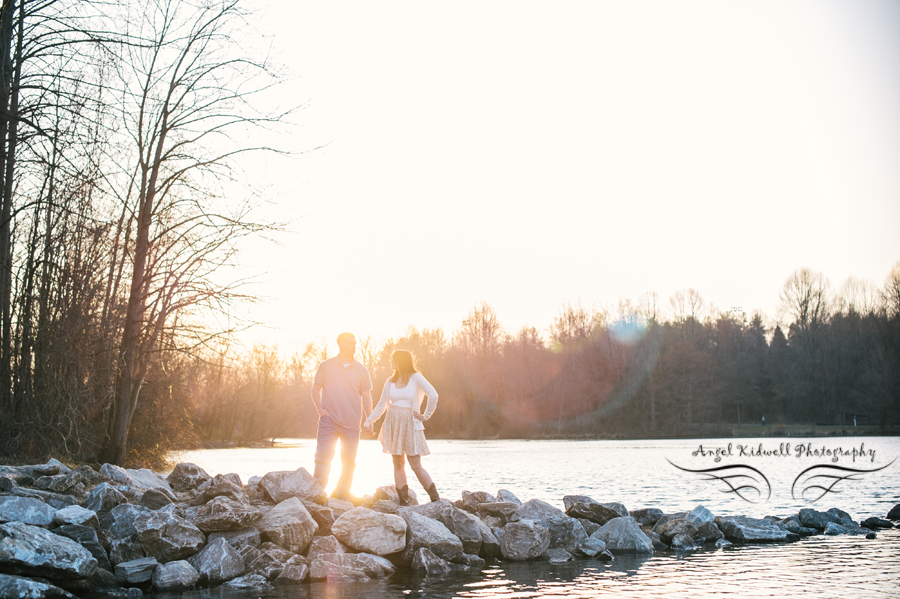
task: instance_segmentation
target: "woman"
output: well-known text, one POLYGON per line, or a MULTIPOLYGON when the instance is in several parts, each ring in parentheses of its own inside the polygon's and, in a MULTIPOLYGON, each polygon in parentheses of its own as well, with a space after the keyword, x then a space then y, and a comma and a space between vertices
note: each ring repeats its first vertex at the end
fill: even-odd
POLYGON ((407 458, 420 483, 426 490, 432 503, 440 498, 432 479, 421 463, 421 457, 430 454, 424 434, 423 422, 429 419, 435 410, 438 396, 434 388, 415 368, 412 354, 405 350, 395 350, 391 357, 392 375, 385 383, 380 401, 365 422, 366 429, 371 433, 375 422, 388 410, 379 436, 384 452, 392 454, 395 483, 401 506, 410 505, 404 459, 407 458), (420 413, 421 402, 427 394, 428 400, 425 414, 420 413))

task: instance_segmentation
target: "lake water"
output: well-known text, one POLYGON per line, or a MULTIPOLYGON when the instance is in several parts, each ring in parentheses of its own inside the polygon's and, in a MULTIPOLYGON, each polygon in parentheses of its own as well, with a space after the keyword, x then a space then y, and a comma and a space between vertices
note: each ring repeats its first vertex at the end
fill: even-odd
MULTIPOLYGON (((788 516, 807 506, 821 510, 839 506, 858 520, 874 515, 883 517, 900 499, 900 439, 891 437, 798 438, 608 441, 428 441, 433 454, 422 459, 444 498, 458 499, 463 491, 508 489, 524 501, 535 497, 562 508, 562 496, 581 493, 602 502, 619 501, 629 509, 657 507, 668 513, 704 505, 717 515, 788 516), (715 468, 713 473, 690 472, 715 468)), ((642 558, 619 556, 610 565, 586 559, 560 565, 536 562, 490 566, 480 572, 437 578, 400 574, 388 580, 335 586, 318 583, 261 594, 243 594, 217 589, 166 596, 246 599, 263 596, 284 599, 291 597, 531 597, 546 596, 591 597, 610 591, 626 597, 672 596, 683 597, 730 595, 744 597, 799 595, 807 597, 900 597, 900 529, 880 532, 877 539, 815 536, 790 544, 755 545, 687 553, 661 552, 642 558)), ((314 440, 285 440, 286 446, 263 449, 228 449, 185 452, 178 459, 199 464, 211 474, 237 472, 244 481, 273 470, 313 469, 314 440)), ((353 492, 360 495, 372 492, 377 486, 392 484, 391 460, 374 440, 364 440, 360 446, 353 492)), ((410 486, 423 497, 422 488, 412 481, 410 486)), ((340 461, 336 458, 332 479, 336 479, 340 461)))

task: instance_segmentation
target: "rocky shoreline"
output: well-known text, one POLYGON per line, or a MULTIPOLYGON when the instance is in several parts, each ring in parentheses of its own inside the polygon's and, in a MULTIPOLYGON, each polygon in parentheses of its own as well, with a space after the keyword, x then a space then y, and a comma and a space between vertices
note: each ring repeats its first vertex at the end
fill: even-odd
POLYGON ((399 569, 410 569, 422 575, 449 574, 503 561, 543 560, 556 563, 577 559, 612 561, 617 554, 652 554, 656 551, 685 551, 743 543, 791 542, 813 534, 876 536, 876 530, 893 528, 900 517, 900 504, 883 517, 871 517, 858 522, 837 507, 824 512, 806 508, 787 518, 717 517, 702 505, 688 512, 666 514, 654 507, 629 511, 622 503, 602 503, 580 494, 563 497, 564 511, 537 499, 522 502, 511 492, 463 492, 461 499, 401 507, 393 486, 379 487, 373 495, 347 501, 329 497, 304 468, 252 477, 245 485, 237 474, 210 476, 195 464, 179 463, 167 478, 148 469, 125 469, 105 463, 98 471, 84 465, 74 470, 53 459, 44 465, 0 467, 0 597, 54 598, 84 596, 140 597, 144 592, 222 586, 259 592, 274 585, 302 585, 312 581, 363 581, 390 576, 399 569))

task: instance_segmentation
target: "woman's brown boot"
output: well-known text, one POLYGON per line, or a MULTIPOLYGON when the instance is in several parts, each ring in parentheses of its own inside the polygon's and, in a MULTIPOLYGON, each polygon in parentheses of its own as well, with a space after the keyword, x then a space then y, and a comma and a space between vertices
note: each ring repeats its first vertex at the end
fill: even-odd
POLYGON ((437 502, 440 498, 435 483, 432 483, 430 487, 426 490, 429 496, 431 502, 437 502))
POLYGON ((403 507, 405 506, 409 506, 410 502, 408 492, 408 486, 404 486, 397 489, 399 500, 399 506, 403 507))

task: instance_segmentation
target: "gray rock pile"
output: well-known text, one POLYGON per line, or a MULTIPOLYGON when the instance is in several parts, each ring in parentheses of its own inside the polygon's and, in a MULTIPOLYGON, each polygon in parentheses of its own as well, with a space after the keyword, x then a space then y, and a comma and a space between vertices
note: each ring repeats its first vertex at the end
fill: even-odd
POLYGON ((168 478, 147 469, 125 469, 105 463, 97 472, 86 465, 73 470, 53 459, 46 464, 20 467, 0 466, 0 597, 69 598, 84 594, 136 597, 150 591, 180 590, 219 585, 234 589, 265 592, 276 585, 298 585, 310 580, 365 581, 392 575, 400 567, 426 575, 444 575, 485 566, 485 562, 536 560, 559 563, 577 559, 612 561, 616 554, 652 554, 659 550, 691 551, 705 546, 792 541, 812 534, 874 536, 877 529, 892 528, 900 516, 900 505, 883 518, 873 517, 857 522, 836 507, 823 513, 809 508, 786 518, 717 517, 701 505, 688 512, 666 514, 654 507, 630 511, 619 502, 600 502, 581 494, 563 497, 564 511, 537 499, 523 502, 507 489, 491 493, 463 491, 461 499, 401 507, 394 487, 380 487, 374 494, 351 502, 330 498, 307 471, 272 472, 244 483, 234 474, 211 476, 194 464, 178 464, 168 478))

